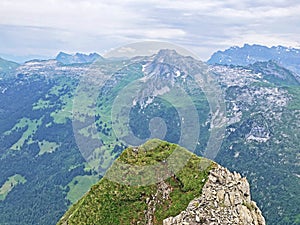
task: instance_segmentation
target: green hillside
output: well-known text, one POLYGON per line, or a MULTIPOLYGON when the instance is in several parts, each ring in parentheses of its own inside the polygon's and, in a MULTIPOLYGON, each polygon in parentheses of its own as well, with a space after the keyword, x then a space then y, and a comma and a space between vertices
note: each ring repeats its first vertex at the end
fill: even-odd
MULTIPOLYGON (((174 144, 154 139, 137 148, 128 148, 123 152, 110 169, 107 176, 101 180, 98 184, 94 185, 87 194, 71 207, 58 223, 58 225, 66 224, 70 225, 89 224, 137 224, 138 221, 145 221, 145 212, 151 208, 150 200, 155 196, 154 208, 156 208, 153 220, 155 224, 162 224, 163 219, 171 216, 175 216, 185 209, 190 201, 201 194, 201 190, 206 181, 210 169, 214 166, 213 162, 195 155, 189 152, 185 149, 174 144), (166 160, 170 155, 174 155, 175 151, 178 151, 178 161, 186 156, 189 158, 185 166, 179 171, 162 181, 151 185, 143 186, 133 186, 114 182, 107 178, 114 172, 116 163, 125 163, 126 165, 143 166, 154 165, 155 163, 167 161, 167 171, 171 171, 176 170, 176 165, 166 160), (159 191, 163 185, 166 190, 170 190, 169 198, 164 198, 163 194, 159 191)), ((133 173, 137 172, 137 177, 140 171, 134 169, 129 171, 133 173)))

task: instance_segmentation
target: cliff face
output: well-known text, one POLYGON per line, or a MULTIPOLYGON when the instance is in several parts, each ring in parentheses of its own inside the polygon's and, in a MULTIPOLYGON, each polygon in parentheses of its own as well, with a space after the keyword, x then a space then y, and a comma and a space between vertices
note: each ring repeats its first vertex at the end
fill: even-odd
POLYGON ((187 224, 194 225, 192 224, 215 225, 220 224, 225 225, 229 224, 246 225, 265 225, 265 220, 260 210, 254 201, 251 201, 249 185, 246 179, 241 177, 239 173, 232 173, 225 168, 218 165, 217 167, 211 170, 207 181, 202 190, 201 196, 191 201, 186 209, 176 216, 167 218, 163 222, 164 225, 178 225, 187 224))

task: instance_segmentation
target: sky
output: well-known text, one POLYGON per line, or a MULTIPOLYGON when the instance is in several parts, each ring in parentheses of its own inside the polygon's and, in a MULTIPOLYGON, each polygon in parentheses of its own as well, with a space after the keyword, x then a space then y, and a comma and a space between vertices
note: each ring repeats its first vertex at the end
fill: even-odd
POLYGON ((291 47, 300 48, 300 0, 263 0, 259 1, 249 0, 212 0, 208 1, 194 0, 187 1, 175 0, 80 0, 0 0, 0 57, 18 61, 27 60, 31 58, 53 58, 61 51, 69 53, 81 52, 85 53, 94 52, 104 54, 114 48, 134 42, 154 40, 170 42, 184 47, 198 55, 200 59, 207 60, 216 50, 223 50, 232 46, 241 46, 246 43, 251 44, 262 44, 270 47, 280 45, 291 47))

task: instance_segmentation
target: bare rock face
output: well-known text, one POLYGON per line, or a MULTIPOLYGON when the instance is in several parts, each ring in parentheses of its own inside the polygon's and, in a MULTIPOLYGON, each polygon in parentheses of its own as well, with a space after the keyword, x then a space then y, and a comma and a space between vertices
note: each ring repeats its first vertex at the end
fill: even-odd
POLYGON ((246 179, 241 177, 239 173, 232 173, 225 168, 218 165, 216 168, 212 169, 205 185, 202 190, 201 196, 191 201, 185 211, 182 211, 178 216, 166 218, 163 222, 164 225, 194 225, 198 224, 209 225, 265 225, 265 220, 255 202, 251 201, 249 185, 246 179))

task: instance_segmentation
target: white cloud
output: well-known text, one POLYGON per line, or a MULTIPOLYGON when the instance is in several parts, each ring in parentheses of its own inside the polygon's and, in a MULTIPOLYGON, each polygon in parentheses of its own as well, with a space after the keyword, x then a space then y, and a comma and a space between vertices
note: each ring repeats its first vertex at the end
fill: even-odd
POLYGON ((104 30, 122 29, 123 26, 127 24, 133 24, 133 22, 139 20, 140 18, 137 14, 132 12, 117 5, 113 5, 109 3, 100 2, 78 1, 72 1, 46 0, 36 1, 28 0, 20 1, 14 0, 10 1, 4 0, 0 2, 0 20, 2 24, 8 24, 22 26, 37 26, 50 27, 73 30, 86 31, 90 31, 94 29, 99 31, 104 30))
POLYGON ((132 53, 136 52, 136 49, 129 47, 122 47, 118 49, 118 53, 132 53))
POLYGON ((298 28, 300 24, 300 2, 295 0, 276 0, 271 2, 266 0, 257 1, 223 0, 200 1, 196 0, 185 1, 175 0, 142 0, 138 1, 132 0, 113 0, 107 1, 99 0, 0 0, 0 53, 17 54, 27 54, 52 55, 61 50, 74 51, 103 51, 112 47, 134 41, 147 39, 164 40, 181 44, 190 47, 205 59, 215 50, 233 45, 238 45, 246 43, 259 43, 267 45, 284 45, 299 46, 300 40, 300 32, 298 28))

